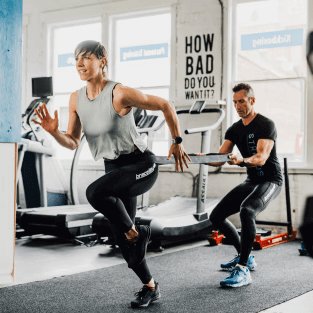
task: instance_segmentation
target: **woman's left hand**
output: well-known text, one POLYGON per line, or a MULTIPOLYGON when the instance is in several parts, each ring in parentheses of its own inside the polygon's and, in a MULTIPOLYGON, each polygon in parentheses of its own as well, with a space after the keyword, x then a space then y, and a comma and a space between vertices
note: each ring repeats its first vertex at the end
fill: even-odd
POLYGON ((174 156, 176 164, 176 171, 179 171, 179 168, 182 172, 184 171, 184 167, 183 163, 185 164, 186 168, 189 168, 187 160, 191 161, 191 160, 187 153, 185 152, 182 144, 178 144, 172 143, 168 156, 168 159, 170 159, 172 155, 174 156))

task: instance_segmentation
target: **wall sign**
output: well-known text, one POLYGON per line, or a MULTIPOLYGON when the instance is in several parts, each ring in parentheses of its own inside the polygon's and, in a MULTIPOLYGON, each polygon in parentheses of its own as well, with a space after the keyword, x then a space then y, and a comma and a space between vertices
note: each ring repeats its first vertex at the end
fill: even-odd
POLYGON ((73 53, 68 53, 70 54, 62 54, 58 55, 58 68, 73 66, 76 66, 76 61, 73 53))
POLYGON ((204 100, 211 101, 218 100, 220 96, 221 68, 221 55, 219 52, 220 44, 220 40, 215 32, 200 32, 198 31, 191 35, 189 31, 182 38, 178 50, 178 67, 177 71, 178 75, 177 100, 181 103, 178 105, 191 105, 196 100, 204 100))
POLYGON ((168 57, 168 43, 164 43, 160 44, 147 45, 139 46, 134 46, 130 47, 120 48, 120 60, 121 62, 137 60, 151 59, 160 58, 164 58, 168 57))
POLYGON ((254 50, 283 47, 298 46, 303 45, 303 28, 298 28, 300 29, 284 30, 285 31, 268 32, 252 34, 246 34, 241 36, 241 50, 254 50))
POLYGON ((215 85, 213 72, 214 70, 214 57, 212 53, 213 46, 214 40, 214 34, 201 35, 191 36, 185 37, 186 70, 185 75, 185 94, 186 100, 191 99, 208 99, 214 97, 214 85, 215 85))

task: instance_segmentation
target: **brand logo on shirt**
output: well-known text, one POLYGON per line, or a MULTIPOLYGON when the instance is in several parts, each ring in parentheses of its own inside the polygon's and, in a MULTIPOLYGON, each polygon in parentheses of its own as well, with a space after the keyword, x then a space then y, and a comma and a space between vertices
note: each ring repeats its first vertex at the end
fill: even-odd
MULTIPOLYGON (((253 134, 249 134, 248 137, 247 143, 249 151, 250 151, 251 155, 255 155, 257 152, 257 145, 255 141, 255 134, 251 133, 253 134)), ((263 167, 260 166, 256 167, 257 175, 258 176, 264 176, 264 171, 263 173, 262 168, 263 167)))
POLYGON ((269 192, 264 198, 265 202, 269 199, 269 198, 274 192, 276 187, 274 184, 273 186, 269 192))
POLYGON ((156 165, 157 164, 153 164, 153 166, 146 171, 140 174, 136 174, 136 180, 138 180, 143 178, 149 175, 154 172, 156 165))

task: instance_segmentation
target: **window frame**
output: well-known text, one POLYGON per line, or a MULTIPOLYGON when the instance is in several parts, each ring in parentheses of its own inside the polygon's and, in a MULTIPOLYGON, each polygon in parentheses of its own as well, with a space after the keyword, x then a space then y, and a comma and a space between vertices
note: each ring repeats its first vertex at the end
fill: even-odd
MULTIPOLYGON (((231 47, 228 51, 232 54, 229 59, 232 68, 230 76, 230 87, 228 95, 228 105, 227 109, 229 117, 227 120, 227 126, 229 127, 233 124, 234 118, 236 113, 233 106, 233 102, 231 88, 242 81, 236 80, 237 72, 237 38, 237 5, 245 3, 251 3, 257 1, 265 1, 263 0, 237 0, 232 3, 231 7, 230 12, 232 12, 232 18, 230 23, 231 27, 231 47)), ((308 122, 307 118, 308 114, 308 105, 307 101, 308 97, 307 76, 298 76, 300 77, 276 78, 278 79, 250 80, 244 81, 244 82, 252 84, 255 82, 266 82, 275 81, 298 80, 303 81, 303 98, 301 117, 302 115, 302 122, 304 126, 303 155, 303 161, 289 161, 288 164, 290 168, 307 168, 308 149, 307 145, 308 139, 308 122)), ((306 34, 308 29, 308 22, 303 32, 306 34)), ((283 165, 283 160, 280 160, 280 164, 283 165)), ((277 151, 278 158, 280 156, 279 151, 277 151)), ((306 73, 308 72, 306 66, 306 73)))
MULTIPOLYGON (((175 79, 173 72, 173 65, 175 64, 173 61, 173 56, 177 54, 173 54, 172 50, 177 48, 173 44, 173 37, 176 38, 176 28, 175 26, 177 21, 172 19, 176 18, 176 14, 173 14, 173 8, 169 7, 164 7, 166 8, 148 10, 138 11, 124 14, 120 14, 114 15, 109 16, 110 29, 109 36, 109 52, 108 50, 109 58, 109 68, 111 68, 110 77, 114 80, 116 80, 116 74, 114 65, 119 55, 114 43, 116 34, 116 25, 117 21, 125 19, 136 18, 166 14, 171 14, 171 36, 170 43, 171 47, 170 52, 170 85, 146 86, 135 86, 134 88, 143 92, 149 89, 168 89, 169 95, 169 101, 172 101, 174 99, 172 93, 173 79, 175 79), (173 28, 175 29, 175 33, 173 32, 173 28)), ((167 148, 170 149, 169 131, 167 128, 166 132, 165 139, 154 138, 153 140, 159 142, 167 142, 167 148)))
MULTIPOLYGON (((104 35, 103 33, 104 29, 103 24, 103 18, 100 16, 97 17, 89 18, 76 20, 67 22, 62 22, 52 23, 47 25, 47 61, 46 65, 47 71, 47 76, 53 76, 54 60, 53 51, 54 53, 54 42, 55 30, 66 27, 72 27, 91 24, 97 23, 101 23, 102 39, 104 35)), ((59 158, 61 163, 65 169, 71 169, 72 159, 64 158, 59 158)), ((55 92, 55 89, 53 92, 53 97, 58 96, 70 96, 75 90, 67 92, 55 92)), ((89 163, 93 162, 95 161, 91 160, 83 164, 89 167, 89 163)), ((100 169, 99 164, 91 167, 95 169, 100 169)))

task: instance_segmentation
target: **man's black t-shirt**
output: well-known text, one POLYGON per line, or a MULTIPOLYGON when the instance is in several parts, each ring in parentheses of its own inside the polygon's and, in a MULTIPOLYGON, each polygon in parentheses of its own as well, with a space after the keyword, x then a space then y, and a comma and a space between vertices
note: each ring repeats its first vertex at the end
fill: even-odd
POLYGON ((276 142, 277 134, 274 122, 261 114, 257 114, 257 116, 246 126, 243 124, 242 119, 232 125, 226 132, 225 139, 230 141, 237 146, 243 158, 247 158, 257 153, 257 143, 259 139, 271 139, 274 141, 274 145, 272 149, 269 157, 263 166, 247 168, 248 178, 257 183, 266 182, 272 182, 281 185, 283 181, 282 176, 281 169, 276 152, 276 142))

